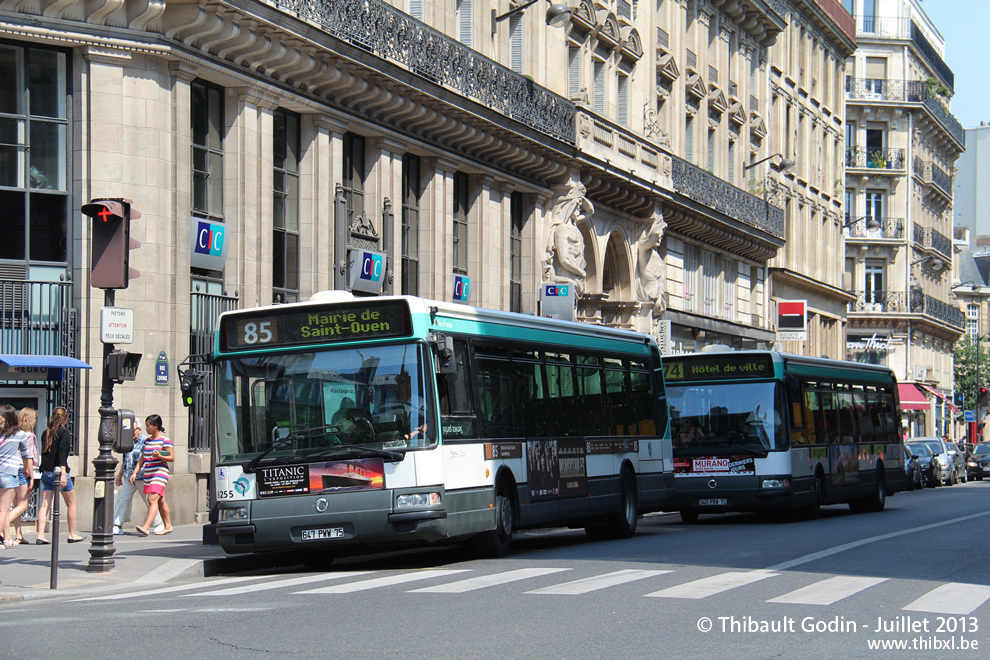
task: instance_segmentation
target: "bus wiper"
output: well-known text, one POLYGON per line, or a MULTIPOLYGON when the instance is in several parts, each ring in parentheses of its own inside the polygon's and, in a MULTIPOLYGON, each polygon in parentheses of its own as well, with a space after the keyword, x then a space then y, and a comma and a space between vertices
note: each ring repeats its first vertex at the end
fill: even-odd
POLYGON ((749 454, 757 457, 764 458, 768 456, 770 450, 762 449, 758 449, 741 445, 729 445, 725 448, 732 450, 749 454))
POLYGON ((258 465, 259 465, 262 459, 275 450, 276 446, 274 444, 256 456, 243 466, 243 472, 248 473, 253 473, 258 465))
POLYGON ((365 446, 349 444, 336 444, 332 446, 316 448, 299 454, 308 458, 323 457, 330 454, 336 453, 340 450, 347 450, 363 452, 378 457, 387 459, 391 462, 400 462, 405 458, 405 453, 367 447, 365 446))

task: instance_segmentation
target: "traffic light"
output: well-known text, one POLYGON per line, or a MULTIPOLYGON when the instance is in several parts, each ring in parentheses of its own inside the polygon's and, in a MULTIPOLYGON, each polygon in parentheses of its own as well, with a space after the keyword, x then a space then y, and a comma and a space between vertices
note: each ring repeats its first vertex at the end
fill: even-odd
POLYGON ((182 375, 180 378, 180 391, 184 407, 192 407, 194 400, 195 378, 190 375, 182 375))
POLYGON ((138 277, 140 272, 129 267, 129 251, 140 246, 139 242, 130 237, 130 221, 141 217, 140 212, 133 208, 130 200, 116 198, 114 199, 94 199, 88 204, 83 205, 81 210, 84 214, 93 218, 91 250, 91 286, 103 289, 127 289, 129 279, 138 277))
POLYGON ((988 397, 990 394, 987 387, 980 387, 977 400, 977 409, 985 407, 988 397))
POLYGON ((131 353, 117 350, 112 352, 107 356, 106 361, 107 374, 112 381, 119 383, 135 380, 139 364, 142 357, 140 353, 131 353))

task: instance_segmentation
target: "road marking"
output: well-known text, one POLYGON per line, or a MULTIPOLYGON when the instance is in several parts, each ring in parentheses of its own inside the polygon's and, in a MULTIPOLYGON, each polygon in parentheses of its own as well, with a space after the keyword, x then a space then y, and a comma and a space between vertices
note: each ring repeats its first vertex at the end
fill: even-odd
POLYGON ((645 595, 649 597, 699 599, 753 583, 767 578, 776 576, 777 574, 759 570, 743 572, 729 572, 697 580, 645 595))
POLYGON ((271 576, 244 576, 215 580, 211 580, 207 583, 202 582, 147 590, 142 591, 79 599, 74 600, 69 602, 97 601, 102 600, 116 600, 141 597, 196 589, 207 588, 227 584, 257 580, 263 579, 271 576))
POLYGON ((602 589, 673 572, 669 570, 654 570, 626 569, 610 573, 569 582, 558 585, 525 592, 527 594, 566 595, 579 595, 602 589))
POLYGON ((571 570, 570 568, 527 568, 471 578, 446 584, 413 590, 409 593, 461 593, 545 575, 571 570))
POLYGON ((343 594, 389 586, 465 572, 469 569, 434 570, 419 571, 411 573, 388 576, 367 580, 304 591, 293 593, 302 594, 343 594))
POLYGON ((815 583, 776 598, 766 601, 772 603, 806 604, 811 605, 829 605, 887 580, 887 578, 878 578, 847 576, 836 576, 815 583))
POLYGON ((199 597, 236 595, 293 586, 321 581, 326 581, 368 574, 371 571, 343 571, 341 572, 306 576, 286 579, 260 584, 248 585, 198 593, 184 594, 180 597, 199 597))
POLYGON ((990 586, 958 583, 948 583, 936 588, 904 607, 903 610, 962 615, 968 615, 978 608, 990 598, 990 586))
POLYGON ((990 511, 987 511, 905 530, 880 535, 844 544, 813 553, 769 567, 764 570, 773 571, 780 571, 789 569, 799 565, 814 561, 871 543, 936 528, 947 525, 965 521, 984 516, 990 515, 990 511))

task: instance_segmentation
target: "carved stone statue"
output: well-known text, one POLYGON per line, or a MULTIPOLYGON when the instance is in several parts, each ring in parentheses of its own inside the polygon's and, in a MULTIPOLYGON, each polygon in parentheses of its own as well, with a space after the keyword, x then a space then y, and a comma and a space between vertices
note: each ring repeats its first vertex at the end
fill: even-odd
POLYGON ((637 243, 639 287, 639 298, 652 301, 654 318, 663 313, 667 307, 666 286, 666 269, 664 260, 656 251, 662 241, 667 225, 661 213, 656 213, 653 217, 653 221, 649 229, 645 230, 642 236, 637 243))
POLYGON ((544 281, 574 284, 578 296, 583 293, 585 286, 587 263, 584 256, 585 245, 583 236, 577 224, 585 219, 586 215, 594 212, 594 207, 586 197, 586 187, 579 182, 567 185, 558 196, 554 206, 546 244, 544 281))

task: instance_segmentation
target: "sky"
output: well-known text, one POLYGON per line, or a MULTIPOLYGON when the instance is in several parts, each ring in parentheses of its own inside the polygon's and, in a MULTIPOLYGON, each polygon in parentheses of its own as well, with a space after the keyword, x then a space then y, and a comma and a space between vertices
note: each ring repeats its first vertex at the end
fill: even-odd
POLYGON ((979 126, 981 121, 990 122, 990 53, 990 40, 986 29, 990 26, 990 0, 921 0, 920 4, 941 34, 945 42, 944 60, 955 75, 954 94, 951 103, 951 112, 965 129, 979 126))

